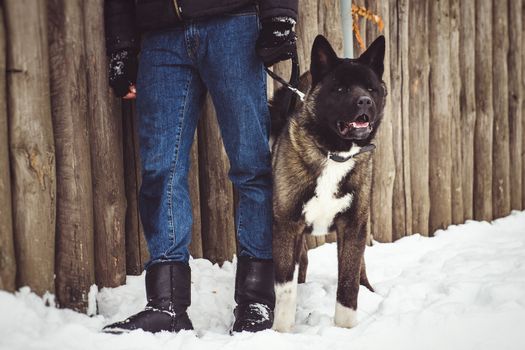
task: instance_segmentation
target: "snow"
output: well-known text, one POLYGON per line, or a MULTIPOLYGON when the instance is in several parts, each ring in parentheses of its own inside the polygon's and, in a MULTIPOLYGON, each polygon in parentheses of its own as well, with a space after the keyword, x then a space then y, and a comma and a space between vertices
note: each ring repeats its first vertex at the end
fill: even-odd
POLYGON ((135 349, 343 349, 525 349, 525 212, 513 212, 510 216, 489 223, 472 221, 437 232, 434 238, 412 235, 390 244, 377 243, 366 251, 368 275, 376 294, 361 286, 357 313, 358 325, 351 329, 336 328, 333 324, 337 275, 336 245, 328 244, 311 251, 307 283, 298 287, 298 308, 293 333, 284 334, 269 330, 254 334, 245 333, 229 336, 229 329, 233 321, 233 292, 235 263, 225 263, 222 268, 202 259, 192 260, 192 303, 189 314, 197 331, 192 332, 151 334, 139 330, 123 335, 104 334, 99 331, 105 324, 122 319, 138 311, 145 305, 144 276, 128 276, 126 286, 98 291, 94 286, 89 293, 90 313, 94 313, 96 299, 99 314, 93 317, 68 310, 56 309, 52 296, 39 297, 22 287, 15 295, 0 291, 0 349, 94 349, 98 350, 135 349))

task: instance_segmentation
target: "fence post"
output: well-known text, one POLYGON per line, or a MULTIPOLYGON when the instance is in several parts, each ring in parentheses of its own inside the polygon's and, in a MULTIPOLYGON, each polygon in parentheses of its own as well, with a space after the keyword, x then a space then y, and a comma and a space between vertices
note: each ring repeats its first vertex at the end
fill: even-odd
POLYGON ((509 133, 509 103, 508 80, 508 70, 507 61, 509 50, 508 25, 508 0, 493 0, 492 7, 493 17, 493 52, 493 63, 492 70, 493 92, 494 123, 493 138, 493 162, 492 167, 493 177, 492 185, 493 217, 496 218, 505 216, 510 213, 510 191, 509 186, 510 176, 509 172, 510 168, 509 133))
POLYGON ((408 55, 409 62, 408 66, 410 82, 409 91, 410 96, 408 117, 410 121, 409 135, 404 136, 410 138, 409 142, 410 146, 411 199, 413 212, 411 225, 406 226, 414 233, 419 233, 425 236, 429 236, 429 222, 430 198, 428 181, 429 177, 429 88, 428 82, 430 61, 428 53, 428 42, 429 38, 428 27, 428 13, 429 1, 411 0, 409 6, 409 35, 411 42, 408 55))
POLYGON ((476 98, 476 115, 474 149, 474 218, 477 220, 485 220, 489 221, 493 218, 492 201, 492 159, 493 149, 492 145, 493 139, 493 104, 492 71, 493 67, 492 50, 492 16, 493 12, 491 0, 476 0, 476 12, 475 16, 476 20, 475 43, 475 68, 476 82, 475 86, 476 98))
POLYGON ((474 214, 473 204, 474 194, 474 143, 476 118, 475 65, 475 38, 476 34, 475 23, 476 19, 475 12, 475 1, 460 1, 460 22, 459 53, 460 93, 460 107, 461 133, 462 171, 461 171, 463 199, 464 219, 472 219, 474 214))
POLYGON ((126 264, 127 274, 136 275, 140 275, 144 269, 144 265, 148 258, 147 248, 138 208, 138 196, 141 179, 141 170, 137 129, 137 122, 133 102, 129 101, 121 101, 122 111, 124 166, 124 180, 127 203, 125 224, 126 264))
POLYGON ((55 155, 50 104, 46 1, 16 0, 4 0, 3 4, 5 12, 8 48, 7 71, 8 92, 9 138, 12 176, 13 216, 15 247, 17 262, 17 287, 29 285, 35 293, 42 294, 47 291, 54 292, 55 226, 56 202, 55 155))
POLYGON ((227 176, 229 163, 221 138, 214 108, 211 99, 208 93, 198 129, 198 138, 200 185, 200 202, 202 206, 202 238, 204 258, 220 264, 227 260, 231 260, 236 251, 236 240, 235 233, 233 187, 227 176))
MULTIPOLYGON (((392 232, 392 204, 394 180, 396 173, 393 151, 392 102, 391 94, 390 65, 390 60, 391 48, 388 41, 390 36, 390 27, 389 0, 382 0, 378 2, 370 0, 367 5, 369 9, 380 16, 384 22, 384 34, 387 41, 385 57, 385 68, 383 79, 386 84, 388 92, 387 100, 384 113, 384 117, 376 137, 376 143, 377 147, 373 159, 373 179, 371 205, 371 233, 374 239, 383 242, 391 242, 393 237, 392 232)), ((379 34, 376 28, 369 30, 373 38, 379 34)))
POLYGON ((523 208, 521 199, 523 189, 522 174, 522 167, 525 163, 522 154, 523 141, 522 139, 524 134, 522 129, 523 121, 522 107, 524 91, 521 86, 523 79, 522 74, 522 61, 525 54, 522 42, 524 36, 522 30, 523 20, 522 13, 524 6, 522 0, 509 0, 509 21, 508 25, 509 31, 509 45, 510 49, 508 59, 508 70, 509 113, 510 170, 510 186, 511 208, 519 210, 523 208))
POLYGON ((12 213, 10 168, 9 159, 8 134, 7 102, 6 79, 6 46, 3 7, 0 3, 0 289, 11 291, 15 291, 16 265, 14 250, 12 213))
POLYGON ((408 32, 408 24, 409 4, 407 0, 390 0, 390 35, 388 39, 390 47, 391 87, 391 101, 395 101, 392 106, 391 113, 393 128, 393 151, 396 170, 396 175, 394 179, 392 212, 393 226, 393 240, 399 239, 407 234, 410 230, 409 226, 412 221, 410 184, 410 170, 409 117, 408 113, 409 105, 409 91, 408 45, 409 41, 408 32))
POLYGON ((451 222, 451 172, 452 168, 451 159, 451 127, 450 92, 451 88, 450 73, 450 49, 449 44, 450 37, 449 0, 430 2, 429 43, 431 60, 430 65, 430 132, 429 143, 429 178, 431 202, 430 213, 430 233, 437 229, 446 228, 451 222))
POLYGON ((462 172, 462 142, 461 125, 462 119, 460 116, 461 111, 460 102, 460 87, 461 83, 460 79, 459 50, 459 23, 462 19, 460 17, 460 0, 450 0, 450 72, 451 88, 450 92, 451 134, 451 160, 452 164, 451 173, 451 219, 453 224, 458 224, 463 223, 464 219, 463 197, 462 190, 462 177, 457 175, 462 172))
POLYGON ((96 282, 99 287, 115 287, 124 283, 126 276, 125 247, 125 220, 126 202, 124 184, 122 180, 124 176, 122 145, 122 126, 120 110, 118 103, 108 85, 107 62, 105 47, 103 8, 104 4, 103 0, 83 1, 83 21, 85 28, 85 38, 84 42, 86 50, 87 86, 89 109, 88 115, 92 164, 94 223, 95 257, 95 272, 96 282))
POLYGON ((57 164, 57 204, 56 279, 57 297, 60 305, 83 312, 87 307, 89 288, 94 282, 93 199, 91 169, 91 160, 88 134, 86 64, 82 7, 82 0, 49 0, 48 5, 49 44, 50 56, 51 97, 57 164))

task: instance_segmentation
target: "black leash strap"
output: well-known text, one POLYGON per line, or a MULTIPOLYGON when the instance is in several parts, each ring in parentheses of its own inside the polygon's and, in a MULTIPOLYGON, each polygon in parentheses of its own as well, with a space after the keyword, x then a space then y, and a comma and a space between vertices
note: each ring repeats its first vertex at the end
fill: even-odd
POLYGON ((355 157, 360 154, 374 150, 377 147, 373 144, 369 144, 361 148, 359 152, 355 154, 345 157, 340 156, 336 153, 328 152, 328 156, 330 159, 335 161, 341 163, 348 161, 350 159, 355 157))
POLYGON ((294 108, 296 100, 296 96, 298 96, 302 102, 305 98, 305 94, 297 88, 299 82, 299 78, 300 70, 298 59, 297 51, 296 49, 292 52, 291 59, 292 63, 292 67, 290 79, 290 82, 287 82, 281 77, 272 71, 267 67, 265 67, 266 72, 275 80, 280 83, 296 95, 288 96, 289 100, 289 105, 287 109, 288 113, 292 112, 294 108))

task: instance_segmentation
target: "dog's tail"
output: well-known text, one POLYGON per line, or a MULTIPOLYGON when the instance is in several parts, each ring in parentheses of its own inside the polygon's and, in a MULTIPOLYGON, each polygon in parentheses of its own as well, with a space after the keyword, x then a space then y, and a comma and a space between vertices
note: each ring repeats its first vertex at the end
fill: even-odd
MULTIPOLYGON (((271 117, 271 137, 274 139, 281 133, 291 115, 301 106, 302 102, 297 98, 294 106, 289 110, 290 95, 294 93, 282 85, 280 88, 276 90, 273 97, 269 102, 269 109, 271 117)), ((311 76, 309 71, 299 77, 298 89, 305 93, 311 87, 311 76)))

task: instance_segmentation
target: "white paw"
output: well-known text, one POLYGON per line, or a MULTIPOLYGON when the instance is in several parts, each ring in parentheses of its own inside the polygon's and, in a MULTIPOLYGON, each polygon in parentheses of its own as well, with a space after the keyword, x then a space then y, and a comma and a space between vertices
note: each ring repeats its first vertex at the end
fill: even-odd
POLYGON ((336 304, 334 321, 336 326, 346 328, 351 328, 357 325, 357 313, 354 309, 344 306, 338 302, 336 304))
POLYGON ((296 268, 293 280, 282 284, 276 284, 275 287, 276 303, 274 313, 274 318, 273 329, 280 332, 291 332, 295 322, 295 316, 297 300, 297 266, 296 268))

